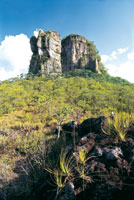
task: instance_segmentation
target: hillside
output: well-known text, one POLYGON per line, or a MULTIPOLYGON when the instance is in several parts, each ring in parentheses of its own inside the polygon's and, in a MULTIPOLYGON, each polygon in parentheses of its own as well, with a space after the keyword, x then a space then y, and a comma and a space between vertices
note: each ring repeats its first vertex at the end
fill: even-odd
MULTIPOLYGON (((0 185, 1 189, 0 194, 1 199, 14 199, 28 199, 28 196, 31 195, 32 189, 38 185, 38 187, 43 187, 42 183, 48 175, 44 169, 47 169, 47 172, 56 165, 62 146, 64 140, 61 136, 58 140, 56 128, 59 129, 61 135, 61 128, 62 124, 73 120, 80 124, 82 123, 84 119, 101 116, 110 116, 111 112, 115 112, 120 120, 129 119, 129 125, 133 126, 134 100, 134 85, 120 78, 116 78, 112 77, 104 70, 99 74, 94 73, 89 70, 83 70, 79 69, 72 72, 64 73, 63 75, 53 74, 40 77, 36 76, 28 75, 6 81, 0 82, 0 166, 0 185)), ((118 138, 117 144, 118 148, 124 142, 124 138, 118 138)), ((66 145, 73 143, 72 138, 66 138, 66 145)), ((112 128, 109 132, 106 126, 105 133, 112 134, 112 128)), ((126 136, 128 129, 124 128, 125 134, 126 136)), ((115 141, 111 140, 113 146, 115 141)), ((81 138, 76 138, 77 142, 81 138)), ((118 131, 115 131, 117 137, 118 131)), ((128 123, 126 128, 129 128, 128 123)))
MULTIPOLYGON (((53 74, 49 76, 37 77, 38 76, 33 77, 31 76, 28 78, 13 79, 8 81, 4 81, 0 83, 0 89, 1 93, 0 102, 0 114, 9 114, 15 111, 20 112, 25 111, 27 107, 30 116, 30 107, 33 110, 38 110, 37 107, 41 107, 51 103, 56 108, 57 103, 61 103, 60 108, 61 110, 61 106, 66 107, 73 110, 81 109, 82 114, 89 111, 93 114, 99 114, 105 112, 116 111, 133 112, 133 97, 134 93, 133 91, 134 85, 123 79, 116 77, 112 77, 106 72, 99 74, 92 73, 90 70, 77 70, 75 71, 66 73, 63 75, 53 74)), ((49 108, 49 105, 46 107, 49 108)))

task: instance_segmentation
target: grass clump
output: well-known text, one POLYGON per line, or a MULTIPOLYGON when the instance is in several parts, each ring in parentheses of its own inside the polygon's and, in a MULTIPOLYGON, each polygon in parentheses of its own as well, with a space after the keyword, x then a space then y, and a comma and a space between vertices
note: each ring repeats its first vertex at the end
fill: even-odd
POLYGON ((118 139, 123 141, 123 139, 124 141, 127 134, 127 130, 128 131, 131 124, 133 120, 132 117, 133 116, 127 113, 121 112, 119 113, 118 113, 111 119, 112 118, 108 118, 108 122, 103 130, 104 133, 110 135, 110 134, 114 134, 117 139, 118 141, 118 139))
POLYGON ((71 167, 72 164, 71 157, 68 156, 67 158, 66 154, 62 153, 61 152, 60 159, 60 168, 63 173, 64 173, 64 175, 68 177, 71 173, 72 165, 71 167))
MULTIPOLYGON (((86 161, 90 159, 88 158, 87 157, 87 153, 85 149, 81 148, 79 150, 79 157, 78 164, 76 168, 79 174, 80 174, 80 178, 84 179, 82 180, 90 183, 94 182, 93 181, 93 180, 91 176, 89 174, 87 168, 86 161)), ((84 187, 84 183, 83 181, 83 185, 84 187)))

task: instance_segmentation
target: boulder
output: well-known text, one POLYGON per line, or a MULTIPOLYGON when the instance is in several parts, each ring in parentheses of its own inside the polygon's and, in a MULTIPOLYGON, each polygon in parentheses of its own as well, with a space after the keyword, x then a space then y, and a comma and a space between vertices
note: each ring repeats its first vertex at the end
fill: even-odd
POLYGON ((72 134, 74 130, 77 135, 78 131, 78 127, 77 122, 73 121, 71 121, 62 125, 62 130, 63 130, 65 134, 72 135, 72 134))
POLYGON ((103 154, 104 154, 106 159, 112 161, 120 159, 121 156, 123 156, 122 150, 120 148, 116 147, 115 147, 111 149, 105 148, 103 150, 103 154))
POLYGON ((85 135, 91 132, 96 132, 94 133, 101 132, 102 132, 101 127, 103 127, 104 124, 107 119, 107 117, 103 116, 101 116, 97 118, 89 118, 83 121, 80 126, 80 135, 85 135))
POLYGON ((100 157, 101 156, 103 155, 103 152, 101 148, 96 146, 95 145, 95 149, 94 147, 92 154, 91 152, 91 155, 100 157))
POLYGON ((64 188, 64 192, 63 190, 62 192, 57 199, 58 200, 75 200, 74 185, 72 182, 68 182, 65 186, 64 188))

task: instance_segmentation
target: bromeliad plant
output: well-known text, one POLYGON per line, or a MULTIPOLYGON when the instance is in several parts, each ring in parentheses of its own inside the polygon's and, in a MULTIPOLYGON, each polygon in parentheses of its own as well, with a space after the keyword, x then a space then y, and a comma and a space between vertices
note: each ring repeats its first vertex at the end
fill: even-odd
POLYGON ((78 164, 76 168, 76 169, 78 172, 80 176, 81 179, 82 177, 83 181, 83 187, 84 185, 84 181, 91 183, 93 182, 91 175, 90 177, 87 171, 86 165, 86 161, 90 159, 90 158, 91 157, 87 158, 87 153, 85 149, 81 148, 79 150, 79 155, 78 164))
POLYGON ((56 186, 56 191, 57 191, 55 200, 56 200, 59 194, 62 190, 66 184, 67 182, 74 181, 75 178, 77 180, 81 182, 84 190, 85 187, 87 187, 87 183, 92 183, 93 181, 89 171, 89 166, 86 162, 92 157, 87 157, 87 153, 85 149, 80 148, 78 151, 79 152, 74 152, 74 153, 69 155, 64 151, 62 149, 59 159, 59 166, 58 166, 54 169, 46 169, 48 172, 52 174, 52 179, 56 186))
POLYGON ((54 179, 56 184, 59 188, 63 188, 64 187, 64 183, 62 177, 63 177, 63 173, 62 172, 55 169, 54 172, 54 179))
POLYGON ((117 137, 119 137, 119 139, 124 140, 127 133, 127 129, 128 129, 130 124, 130 120, 128 116, 123 113, 120 113, 119 115, 114 118, 113 123, 114 128, 117 133, 117 137))
POLYGON ((119 114, 115 115, 113 119, 109 118, 108 117, 108 122, 106 126, 104 127, 106 128, 102 128, 102 130, 104 133, 109 135, 113 133, 114 135, 115 133, 116 138, 122 140, 122 142, 125 138, 127 133, 127 131, 130 126, 132 120, 130 115, 126 113, 120 112, 122 113, 117 113, 119 114))
POLYGON ((64 186, 68 178, 71 176, 73 167, 73 160, 71 156, 67 156, 65 152, 62 149, 59 159, 59 167, 58 167, 54 169, 46 169, 49 173, 53 174, 54 178, 54 181, 59 188, 65 187, 64 186))
POLYGON ((60 159, 60 168, 63 173, 64 176, 69 177, 69 176, 71 173, 71 172, 73 165, 71 157, 67 156, 66 155, 64 152, 61 152, 60 159))
POLYGON ((51 174, 53 174, 53 181, 55 185, 56 183, 57 188, 56 195, 54 200, 56 200, 61 189, 64 188, 65 184, 63 178, 63 172, 55 168, 54 170, 49 169, 45 169, 51 174))
POLYGON ((84 166, 86 159, 86 154, 87 154, 85 149, 81 149, 83 148, 79 149, 79 160, 84 166))
POLYGON ((58 167, 54 169, 45 169, 54 176, 52 176, 53 181, 56 185, 57 187, 57 191, 55 199, 56 200, 59 193, 65 185, 69 179, 72 175, 73 163, 73 159, 72 159, 73 157, 69 155, 68 157, 66 154, 67 153, 62 150, 59 158, 59 167, 58 167))

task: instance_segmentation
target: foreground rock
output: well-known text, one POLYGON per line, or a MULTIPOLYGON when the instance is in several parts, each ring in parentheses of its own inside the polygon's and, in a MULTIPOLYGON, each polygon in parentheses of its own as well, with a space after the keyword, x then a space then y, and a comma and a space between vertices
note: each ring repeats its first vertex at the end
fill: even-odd
POLYGON ((73 183, 69 182, 68 182, 64 188, 64 189, 58 197, 57 200, 75 200, 74 186, 73 183))
POLYGON ((91 132, 100 133, 102 132, 102 129, 104 125, 107 121, 107 117, 105 116, 101 116, 97 118, 89 118, 85 120, 80 124, 78 124, 74 121, 71 121, 67 123, 62 125, 62 129, 66 135, 72 135, 74 131, 76 133, 74 134, 81 136, 81 137, 91 132))
POLYGON ((75 121, 71 121, 62 125, 62 129, 66 135, 72 135, 74 131, 77 135, 79 131, 79 126, 75 121))
POLYGON ((105 122, 106 122, 107 118, 106 116, 101 116, 97 118, 89 118, 85 120, 80 124, 80 128, 79 133, 81 136, 90 133, 88 132, 93 132, 98 133, 96 132, 101 132, 101 128, 103 127, 105 122))

